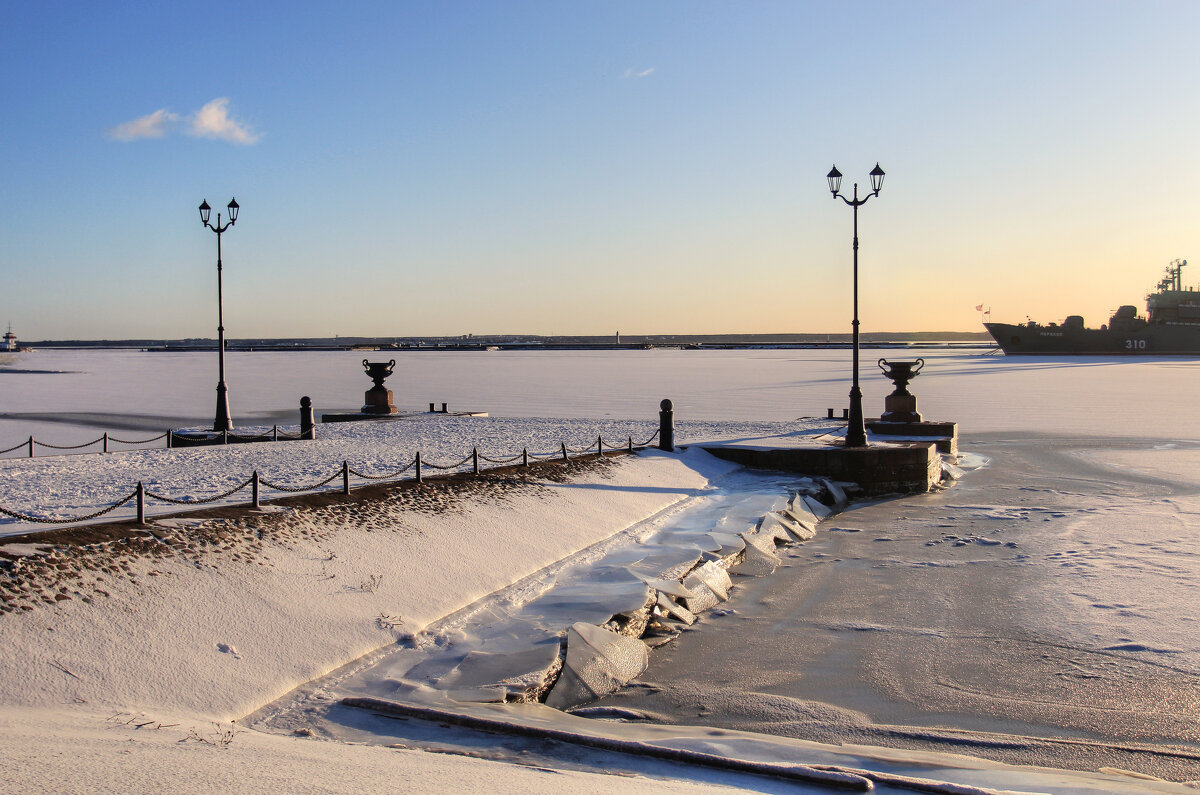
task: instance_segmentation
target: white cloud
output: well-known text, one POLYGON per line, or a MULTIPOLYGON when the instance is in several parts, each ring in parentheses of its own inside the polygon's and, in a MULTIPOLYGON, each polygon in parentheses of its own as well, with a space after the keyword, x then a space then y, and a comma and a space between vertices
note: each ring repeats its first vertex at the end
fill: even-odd
POLYGON ((640 79, 651 75, 655 70, 654 66, 640 71, 635 71, 634 69, 630 68, 625 71, 623 78, 628 79, 640 79))
POLYGON ((122 124, 108 130, 109 136, 115 140, 130 141, 146 138, 160 138, 177 125, 180 116, 164 109, 160 109, 150 114, 122 124))
POLYGON ((215 138, 241 144, 254 144, 260 136, 242 123, 230 118, 228 114, 229 98, 217 98, 206 104, 195 114, 191 117, 190 132, 193 136, 215 138))
POLYGON ((254 144, 261 136, 243 123, 230 117, 228 110, 229 98, 217 98, 204 105, 200 110, 187 116, 181 116, 165 109, 158 110, 153 113, 119 125, 108 130, 109 137, 121 141, 132 141, 149 138, 161 138, 176 132, 184 132, 195 137, 212 138, 240 144, 254 144))

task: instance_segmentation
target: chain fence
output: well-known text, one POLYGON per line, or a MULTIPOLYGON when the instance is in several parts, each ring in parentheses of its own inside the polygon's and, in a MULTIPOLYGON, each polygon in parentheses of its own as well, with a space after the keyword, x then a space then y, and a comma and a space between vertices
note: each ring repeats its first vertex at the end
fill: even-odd
MULTIPOLYGON (((642 444, 635 444, 631 435, 621 444, 607 444, 599 434, 594 442, 584 447, 568 447, 564 441, 557 450, 544 453, 533 452, 526 448, 514 455, 505 457, 489 457, 474 448, 460 460, 445 465, 422 459, 419 450, 406 466, 383 474, 371 474, 352 467, 344 460, 338 470, 328 477, 315 483, 297 486, 274 482, 262 477, 256 471, 237 485, 221 493, 205 497, 175 497, 147 489, 140 480, 133 492, 90 513, 67 517, 44 517, 0 506, 0 515, 19 521, 41 524, 64 525, 91 521, 106 515, 131 502, 135 502, 137 523, 144 523, 146 503, 151 500, 177 506, 197 506, 215 503, 229 498, 248 487, 252 489, 252 505, 259 506, 261 488, 292 494, 319 491, 341 477, 341 491, 348 495, 352 488, 351 477, 373 482, 398 480, 411 470, 415 470, 412 480, 419 484, 423 481, 422 468, 446 472, 461 470, 462 474, 481 474, 480 460, 504 467, 520 461, 520 466, 529 466, 530 462, 557 459, 566 462, 585 454, 603 455, 604 451, 630 453, 647 447, 661 434, 661 428, 642 444), (470 462, 471 470, 462 470, 470 462)), ((53 449, 77 449, 98 443, 119 442, 125 444, 150 443, 176 434, 173 430, 141 442, 127 442, 105 435, 86 444, 58 447, 38 442, 32 438, 0 454, 36 444, 53 449)), ((239 441, 290 438, 279 433, 276 425, 271 433, 241 437, 239 441)))
POLYGON ((67 451, 76 451, 99 445, 102 449, 88 453, 131 452, 127 450, 111 451, 109 445, 114 444, 143 449, 143 446, 165 440, 165 448, 207 446, 235 443, 246 443, 276 441, 296 441, 311 438, 302 430, 294 434, 282 431, 276 424, 268 431, 257 434, 239 434, 231 432, 208 432, 171 429, 146 439, 130 440, 117 437, 106 432, 95 439, 80 444, 60 445, 40 440, 31 435, 28 439, 8 448, 0 449, 0 457, 24 449, 27 458, 40 457, 36 451, 40 448, 56 451, 47 455, 60 455, 67 451))

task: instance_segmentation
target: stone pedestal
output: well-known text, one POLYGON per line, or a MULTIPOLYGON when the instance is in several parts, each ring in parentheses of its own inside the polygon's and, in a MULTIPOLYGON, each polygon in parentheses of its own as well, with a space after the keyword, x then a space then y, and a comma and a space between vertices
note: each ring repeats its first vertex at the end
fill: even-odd
POLYGON ((365 402, 361 410, 363 414, 378 415, 385 415, 399 413, 393 401, 393 391, 380 386, 371 388, 365 392, 365 402))
POLYGON ((917 397, 909 393, 896 393, 885 396, 885 411, 880 418, 880 422, 898 422, 905 423, 922 422, 922 417, 917 411, 917 397))

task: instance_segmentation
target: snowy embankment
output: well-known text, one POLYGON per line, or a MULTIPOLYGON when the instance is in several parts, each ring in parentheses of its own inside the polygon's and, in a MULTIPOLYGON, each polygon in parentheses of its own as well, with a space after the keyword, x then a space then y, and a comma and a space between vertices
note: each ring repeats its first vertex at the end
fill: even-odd
POLYGON ((38 591, 8 591, 4 598, 19 608, 0 617, 0 636, 7 652, 0 660, 0 704, 47 707, 80 702, 93 710, 124 710, 228 720, 245 714, 306 682, 482 597, 664 509, 707 486, 710 477, 733 467, 697 451, 683 456, 650 452, 609 465, 576 469, 570 483, 526 486, 504 490, 491 500, 475 499, 469 490, 445 503, 409 508, 403 500, 265 515, 252 524, 192 538, 187 522, 176 520, 143 541, 58 550, 16 566, 46 566, 53 579, 39 578, 38 591))

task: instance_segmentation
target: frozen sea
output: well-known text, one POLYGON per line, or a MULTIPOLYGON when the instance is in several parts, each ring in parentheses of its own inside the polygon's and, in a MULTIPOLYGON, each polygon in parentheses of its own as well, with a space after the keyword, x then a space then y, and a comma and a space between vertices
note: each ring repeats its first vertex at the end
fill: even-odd
MULTIPOLYGON (((990 463, 938 495, 855 506, 816 541, 797 549, 777 577, 745 584, 738 601, 656 655, 643 680, 613 703, 661 722, 699 722, 816 739, 961 751, 1018 762, 1081 767, 1124 767, 1177 780, 1200 779, 1200 646, 1194 616, 1199 615, 1200 421, 1194 407, 1200 360, 1181 358, 1004 357, 976 351, 925 350, 910 352, 864 350, 862 378, 867 414, 877 414, 891 385, 874 368, 875 358, 926 359, 925 371, 911 384, 926 418, 959 422, 962 450, 990 463)), ((367 385, 361 359, 398 359, 390 381, 398 405, 418 411, 432 402, 491 415, 389 424, 374 443, 348 428, 322 428, 316 455, 287 474, 303 481, 329 460, 358 455, 356 466, 387 468, 416 446, 449 455, 477 443, 502 454, 534 439, 548 446, 653 430, 660 399, 674 400, 680 443, 821 427, 826 408, 846 405, 850 351, 843 350, 651 351, 584 352, 236 353, 228 357, 230 400, 239 427, 294 423, 299 396, 310 395, 319 411, 356 410, 367 385)), ((0 373, 0 449, 30 436, 60 444, 86 441, 103 429, 127 434, 206 424, 214 406, 215 355, 112 351, 52 351, 24 354, 0 373)), ((98 456, 63 456, 50 468, 13 460, 0 468, 0 495, 54 495, 64 508, 88 507, 98 456)), ((196 476, 199 490, 220 491, 231 462, 219 456, 275 455, 274 465, 285 466, 284 445, 253 445, 261 451, 205 451, 210 465, 166 475, 167 451, 121 452, 129 478, 158 471, 166 486, 196 476)))

